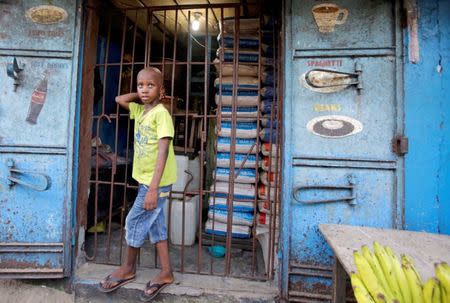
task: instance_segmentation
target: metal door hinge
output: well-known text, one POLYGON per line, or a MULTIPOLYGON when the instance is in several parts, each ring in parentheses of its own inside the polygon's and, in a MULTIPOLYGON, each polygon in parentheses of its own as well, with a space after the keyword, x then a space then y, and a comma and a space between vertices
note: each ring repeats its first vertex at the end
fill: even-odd
POLYGON ((406 155, 404 154, 408 153, 408 139, 407 137, 402 135, 397 135, 399 136, 394 137, 392 141, 392 151, 398 155, 401 156, 406 155))

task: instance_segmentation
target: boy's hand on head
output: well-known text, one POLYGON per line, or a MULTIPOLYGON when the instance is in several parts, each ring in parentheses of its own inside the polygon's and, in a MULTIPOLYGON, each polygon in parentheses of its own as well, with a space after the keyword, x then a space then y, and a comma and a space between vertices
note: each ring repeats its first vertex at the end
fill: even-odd
POLYGON ((157 208, 158 194, 158 190, 149 188, 149 190, 148 190, 144 200, 144 209, 148 211, 152 210, 157 208))

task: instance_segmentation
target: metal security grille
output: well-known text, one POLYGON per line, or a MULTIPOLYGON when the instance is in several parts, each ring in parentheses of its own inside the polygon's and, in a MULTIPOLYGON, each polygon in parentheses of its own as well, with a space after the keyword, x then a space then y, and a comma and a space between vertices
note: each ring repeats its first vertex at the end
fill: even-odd
MULTIPOLYGON (((198 159, 196 169, 185 169, 186 181, 182 190, 174 188, 168 203, 167 217, 169 244, 176 235, 180 245, 169 245, 173 270, 188 273, 240 277, 264 280, 273 278, 278 234, 280 204, 281 164, 281 92, 280 83, 279 39, 277 23, 260 13, 250 21, 235 16, 241 16, 241 3, 221 4, 110 8, 103 11, 100 20, 95 83, 90 190, 88 206, 88 231, 84 248, 88 260, 98 263, 120 264, 125 250, 124 225, 126 215, 136 195, 137 183, 131 179, 133 136, 133 122, 129 120, 129 114, 118 107, 114 101, 116 95, 135 91, 137 72, 145 66, 153 66, 162 70, 166 96, 161 100, 173 117, 175 129, 174 148, 177 155, 198 159), (255 112, 238 112, 241 95, 245 95, 247 90, 239 84, 244 77, 239 75, 244 67, 255 70, 256 99, 255 112), (218 137, 229 125, 229 166, 225 189, 218 189, 218 137), (233 221, 237 220, 233 208, 245 203, 252 205, 250 231, 245 239, 235 237, 233 221), (253 50, 256 60, 252 62, 241 62, 241 43, 246 37, 244 28, 250 24, 256 28, 256 46, 253 50), (254 177, 251 198, 239 198, 235 194, 239 179, 249 164, 252 158, 254 177), (251 120, 256 136, 246 150, 239 150, 237 128, 246 120, 251 120), (216 212, 209 212, 208 208, 214 208, 220 196, 225 199, 225 230, 221 233, 216 232, 216 212), (208 248, 216 245, 224 246, 226 252, 223 258, 213 258, 208 248), (233 42, 233 48, 226 47, 225 29, 231 27, 234 31, 226 34, 233 42), (224 89, 231 77, 232 81, 226 106, 224 100, 224 89), (187 238, 192 238, 187 229, 191 230, 194 223, 195 243, 187 245, 187 238), (262 102, 261 91, 272 90, 272 95, 265 98, 266 104, 262 102), (198 32, 191 29, 191 25, 195 19, 201 22, 198 32), (204 227, 207 216, 212 223, 212 234, 204 227), (192 215, 190 201, 194 198, 199 200, 192 215), (232 75, 227 77, 223 75, 225 68, 232 69, 232 75), (258 226, 263 226, 264 234, 258 236, 258 226), (231 59, 227 57, 226 48, 232 52, 231 59), (272 81, 265 81, 269 70, 272 81), (239 160, 237 154, 244 155, 239 160)), ((156 251, 150 244, 141 250, 139 266, 158 267, 156 251)), ((255 8, 259 13, 264 3, 255 2, 255 8)))

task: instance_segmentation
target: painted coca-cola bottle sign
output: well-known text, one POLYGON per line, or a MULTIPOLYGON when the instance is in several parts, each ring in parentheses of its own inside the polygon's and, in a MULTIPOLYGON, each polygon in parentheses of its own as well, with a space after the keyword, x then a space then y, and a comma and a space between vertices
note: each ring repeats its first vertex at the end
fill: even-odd
POLYGON ((48 77, 46 72, 42 73, 42 77, 39 82, 32 94, 29 108, 27 116, 26 121, 32 124, 36 124, 37 123, 37 119, 41 111, 46 99, 47 93, 48 77))

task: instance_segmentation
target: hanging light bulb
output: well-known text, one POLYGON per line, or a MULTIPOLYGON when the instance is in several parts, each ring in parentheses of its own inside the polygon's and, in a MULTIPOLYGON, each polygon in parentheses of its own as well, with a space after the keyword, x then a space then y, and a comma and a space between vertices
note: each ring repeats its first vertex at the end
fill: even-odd
POLYGON ((194 19, 191 23, 191 27, 193 31, 198 31, 200 28, 200 20, 199 20, 201 16, 201 13, 197 12, 195 12, 194 15, 194 19))

